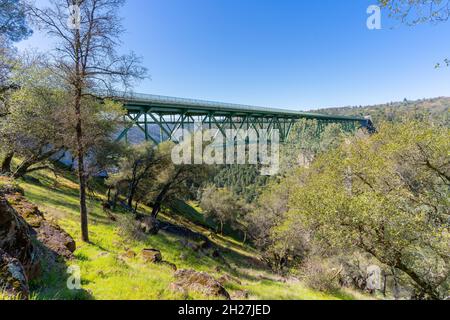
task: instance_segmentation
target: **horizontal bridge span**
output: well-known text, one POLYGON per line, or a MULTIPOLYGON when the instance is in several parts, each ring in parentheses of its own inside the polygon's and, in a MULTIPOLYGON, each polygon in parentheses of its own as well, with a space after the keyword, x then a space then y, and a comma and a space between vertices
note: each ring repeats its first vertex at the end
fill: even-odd
POLYGON ((175 133, 183 129, 192 129, 194 123, 200 123, 210 129, 217 129, 223 133, 228 129, 249 129, 273 131, 278 130, 282 142, 287 140, 293 126, 300 119, 317 120, 319 134, 327 124, 340 123, 345 130, 352 131, 359 127, 366 127, 370 132, 373 128, 370 119, 359 117, 353 117, 330 115, 281 109, 226 103, 202 100, 180 98, 145 94, 119 94, 113 99, 122 103, 127 111, 124 128, 117 140, 127 139, 129 133, 132 128, 136 128, 142 132, 146 140, 151 140, 156 143, 168 140, 175 140, 175 133), (155 127, 158 129, 159 133, 155 133, 155 127))
POLYGON ((366 122, 367 119, 360 117, 353 117, 329 115, 324 114, 296 111, 284 109, 260 107, 245 105, 219 102, 203 100, 180 98, 156 95, 144 94, 130 94, 116 99, 124 103, 125 108, 129 110, 139 110, 144 107, 149 107, 156 111, 161 112, 175 113, 186 110, 198 114, 214 112, 215 113, 232 113, 236 115, 245 115, 249 114, 260 115, 274 115, 299 119, 301 118, 312 119, 319 119, 337 121, 357 121, 366 122))

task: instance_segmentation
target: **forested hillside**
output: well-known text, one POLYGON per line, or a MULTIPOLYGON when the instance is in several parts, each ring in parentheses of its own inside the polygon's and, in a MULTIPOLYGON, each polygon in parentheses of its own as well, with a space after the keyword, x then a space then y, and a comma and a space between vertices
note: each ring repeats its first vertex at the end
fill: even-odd
POLYGON ((450 124, 450 98, 444 97, 437 97, 439 98, 424 99, 413 101, 405 100, 401 102, 392 102, 384 104, 369 106, 354 106, 334 108, 330 108, 318 110, 318 112, 322 113, 340 115, 369 116, 372 118, 375 123, 381 123, 382 121, 397 122, 407 120, 414 120, 423 121, 430 120, 442 123, 448 125, 450 124))

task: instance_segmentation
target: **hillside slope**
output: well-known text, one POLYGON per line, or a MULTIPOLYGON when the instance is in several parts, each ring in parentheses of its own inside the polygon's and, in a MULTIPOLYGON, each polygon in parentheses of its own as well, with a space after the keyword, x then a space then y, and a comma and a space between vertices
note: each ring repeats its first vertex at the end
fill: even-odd
MULTIPOLYGON (((170 265, 145 263, 140 252, 146 248, 155 248, 160 250, 164 260, 176 265, 178 269, 193 269, 197 271, 204 271, 216 278, 226 275, 231 279, 223 285, 233 298, 264 299, 354 299, 363 297, 353 292, 339 292, 328 294, 317 292, 306 287, 297 279, 283 279, 271 273, 257 260, 257 254, 252 248, 243 245, 230 238, 212 235, 210 230, 201 224, 193 224, 192 215, 202 215, 193 208, 182 217, 166 211, 161 216, 161 220, 181 226, 208 237, 221 254, 219 259, 195 249, 195 244, 184 237, 170 232, 162 231, 157 235, 133 238, 129 213, 113 213, 115 222, 111 220, 111 215, 104 212, 101 205, 104 195, 100 193, 91 196, 89 202, 90 233, 91 243, 87 244, 80 242, 77 186, 74 177, 69 174, 56 177, 49 172, 44 171, 20 183, 28 200, 36 204, 45 213, 47 218, 55 221, 69 233, 77 242, 77 248, 74 259, 45 272, 42 277, 31 283, 31 298, 36 299, 210 299, 215 297, 206 296, 194 291, 182 292, 172 290, 170 285, 174 282, 174 272, 170 265), (68 290, 67 285, 67 266, 78 266, 81 271, 82 290, 68 290)), ((150 209, 141 207, 142 212, 150 209)))
POLYGON ((439 98, 424 99, 413 101, 405 100, 401 102, 394 102, 383 104, 368 106, 352 106, 336 108, 330 108, 318 110, 317 112, 335 115, 358 116, 371 116, 374 123, 379 123, 382 121, 393 121, 397 122, 402 120, 409 119, 423 120, 427 118, 450 126, 450 98, 446 97, 437 97, 439 98))

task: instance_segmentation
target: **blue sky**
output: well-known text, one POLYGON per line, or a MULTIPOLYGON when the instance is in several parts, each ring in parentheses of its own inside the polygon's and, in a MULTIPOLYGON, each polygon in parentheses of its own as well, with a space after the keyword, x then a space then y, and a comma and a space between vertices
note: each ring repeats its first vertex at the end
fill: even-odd
MULTIPOLYGON (((382 18, 382 30, 368 30, 366 26, 367 15, 366 10, 369 5, 375 4, 376 0, 152 0, 129 0, 121 12, 126 32, 123 37, 123 51, 131 50, 142 56, 151 76, 134 89, 138 92, 301 110, 315 109, 332 106, 363 105, 402 100, 441 96, 450 96, 450 68, 434 69, 435 64, 450 56, 450 22, 444 24, 407 27, 389 19, 384 12, 382 18)), ((35 48, 46 50, 49 46, 50 40, 36 31, 34 36, 18 45, 20 49, 35 48)))

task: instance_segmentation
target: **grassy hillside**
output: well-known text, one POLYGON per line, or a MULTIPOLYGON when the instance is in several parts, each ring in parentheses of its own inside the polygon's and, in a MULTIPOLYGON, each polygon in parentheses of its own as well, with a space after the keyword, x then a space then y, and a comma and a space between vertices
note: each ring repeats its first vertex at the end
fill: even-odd
MULTIPOLYGON (((156 236, 151 236, 138 240, 134 240, 127 236, 126 230, 130 217, 125 213, 114 213, 117 221, 113 222, 102 210, 101 201, 104 195, 98 194, 91 196, 89 203, 90 231, 91 243, 86 245, 80 241, 77 186, 74 179, 71 175, 55 178, 53 174, 44 171, 25 181, 20 182, 27 198, 39 206, 48 217, 56 221, 73 236, 77 243, 74 260, 67 263, 81 267, 82 290, 70 291, 66 285, 67 277, 66 266, 52 268, 31 285, 33 299, 206 299, 210 298, 191 291, 186 295, 171 291, 168 286, 174 281, 172 268, 164 265, 146 264, 140 257, 141 250, 145 248, 156 248, 161 250, 164 260, 175 263, 179 269, 194 269, 198 271, 205 271, 217 278, 226 273, 241 280, 241 284, 231 283, 224 285, 231 295, 240 290, 248 291, 250 299, 353 299, 362 297, 352 292, 321 293, 307 288, 298 280, 284 280, 269 272, 257 259, 257 254, 253 249, 227 237, 213 236, 212 240, 223 253, 226 263, 219 261, 183 246, 181 238, 162 231, 156 236), (135 257, 125 255, 131 250, 136 253, 135 257)), ((190 207, 188 212, 182 216, 166 212, 161 215, 161 219, 186 226, 195 231, 211 236, 211 231, 203 227, 201 213, 190 207)), ((145 211, 149 208, 140 208, 145 211)))

